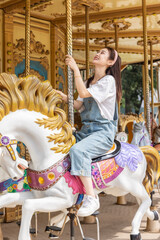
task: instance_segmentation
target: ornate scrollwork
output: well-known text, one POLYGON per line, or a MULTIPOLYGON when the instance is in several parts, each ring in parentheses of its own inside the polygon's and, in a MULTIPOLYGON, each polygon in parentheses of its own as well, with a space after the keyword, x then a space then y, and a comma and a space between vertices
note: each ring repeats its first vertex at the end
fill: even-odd
POLYGON ((49 62, 47 57, 45 56, 46 57, 41 57, 40 59, 40 63, 48 72, 49 68, 49 62))
POLYGON ((125 115, 123 114, 120 115, 120 120, 119 118, 122 127, 122 131, 126 131, 125 130, 126 125, 130 122, 137 121, 135 122, 140 122, 144 121, 144 119, 142 115, 142 113, 138 115, 133 113, 129 113, 125 115))
MULTIPOLYGON (((40 42, 41 41, 36 41, 35 38, 35 36, 31 30, 30 50, 30 52, 33 53, 33 52, 35 53, 48 55, 49 54, 49 50, 45 50, 45 45, 40 42)), ((19 51, 25 51, 25 39, 21 38, 22 39, 16 39, 17 43, 18 44, 15 44, 14 43, 13 48, 19 51)))
POLYGON ((102 28, 112 31, 115 29, 115 25, 117 25, 119 31, 121 30, 125 30, 129 28, 131 25, 131 23, 124 20, 109 20, 111 21, 107 21, 102 24, 102 28))
POLYGON ((39 6, 36 2, 32 7, 32 9, 37 10, 40 12, 45 11, 45 10, 48 6, 53 5, 54 2, 53 1, 49 1, 49 2, 44 1, 44 3, 41 3, 39 6))
POLYGON ((99 11, 103 9, 104 5, 98 1, 96 0, 89 0, 91 1, 85 0, 80 0, 82 1, 77 0, 73 0, 72 3, 72 9, 79 11, 80 11, 84 9, 84 5, 86 5, 90 7, 88 8, 92 11, 99 11))
MULTIPOLYGON (((30 69, 30 75, 34 75, 38 77, 38 79, 41 79, 39 80, 44 81, 45 79, 45 77, 41 75, 40 74, 39 72, 33 69, 30 69)), ((25 76, 25 72, 24 72, 18 75, 20 76, 17 77, 21 78, 24 78, 25 76)))
POLYGON ((62 48, 62 43, 60 40, 58 43, 58 50, 56 52, 56 62, 58 62, 59 61, 64 63, 64 60, 65 56, 64 52, 62 48))
POLYGON ((18 53, 14 51, 13 54, 13 62, 14 66, 15 66, 21 62, 23 61, 23 57, 21 53, 18 53))
POLYGON ((94 43, 99 45, 100 44, 105 44, 106 45, 114 43, 116 41, 113 39, 100 38, 96 38, 94 41, 94 43))
MULTIPOLYGON (((159 44, 160 42, 160 38, 156 37, 149 37, 147 41, 148 46, 151 42, 153 44, 151 45, 159 44)), ((144 41, 143 40, 139 40, 137 43, 137 45, 143 46, 144 45, 144 41)))

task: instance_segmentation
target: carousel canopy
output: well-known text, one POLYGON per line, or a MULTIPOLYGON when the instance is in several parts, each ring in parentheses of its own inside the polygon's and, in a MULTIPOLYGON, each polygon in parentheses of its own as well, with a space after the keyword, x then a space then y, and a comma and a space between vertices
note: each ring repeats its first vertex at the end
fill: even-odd
MULTIPOLYGON (((72 17, 73 27, 73 54, 76 59, 78 59, 79 63, 84 63, 85 59, 85 6, 87 5, 89 9, 89 33, 90 61, 91 63, 94 55, 95 55, 96 51, 106 46, 115 47, 115 26, 117 26, 118 42, 118 50, 122 59, 123 64, 135 63, 144 61, 143 50, 143 33, 142 10, 142 0, 89 0, 91 1, 83 0, 72 0, 72 11, 73 19, 72 17)), ((62 31, 66 32, 66 17, 65 0, 55 0, 51 1, 43 0, 31 0, 31 17, 49 21, 58 26, 62 31)), ((149 48, 150 42, 152 42, 153 48, 153 59, 160 59, 160 0, 146 0, 147 6, 148 52, 150 56, 149 48)), ((12 13, 16 15, 25 13, 25 0, 0 0, 0 8, 4 10, 7 13, 12 13)))

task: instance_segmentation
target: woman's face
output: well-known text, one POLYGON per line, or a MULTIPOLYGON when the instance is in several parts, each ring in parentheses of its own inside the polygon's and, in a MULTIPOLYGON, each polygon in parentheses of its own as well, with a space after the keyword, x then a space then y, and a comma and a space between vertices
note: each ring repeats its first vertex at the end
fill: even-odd
POLYGON ((109 52, 107 48, 103 48, 105 49, 101 49, 95 56, 93 60, 93 64, 95 65, 104 66, 107 68, 108 66, 112 65, 113 61, 114 60, 109 60, 109 52))

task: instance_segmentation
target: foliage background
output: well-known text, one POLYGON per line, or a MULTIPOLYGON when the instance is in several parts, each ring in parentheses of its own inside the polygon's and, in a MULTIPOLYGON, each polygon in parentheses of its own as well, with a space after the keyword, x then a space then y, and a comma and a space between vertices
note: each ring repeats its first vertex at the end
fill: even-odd
MULTIPOLYGON (((142 101, 143 101, 143 82, 142 69, 142 65, 129 65, 123 70, 122 75, 122 94, 121 107, 121 111, 122 113, 126 113, 133 112, 139 114, 140 109, 142 101)), ((156 89, 156 73, 154 70, 154 86, 156 89)), ((149 74, 150 76, 150 71, 149 74)))

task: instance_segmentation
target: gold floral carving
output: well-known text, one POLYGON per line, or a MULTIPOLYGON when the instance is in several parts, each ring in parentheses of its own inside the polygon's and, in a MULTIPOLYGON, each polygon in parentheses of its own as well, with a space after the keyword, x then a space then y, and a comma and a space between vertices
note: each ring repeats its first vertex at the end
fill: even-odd
MULTIPOLYGON (((49 50, 45 50, 45 45, 43 44, 39 41, 37 41, 35 40, 35 36, 31 30, 31 34, 30 49, 31 49, 30 52, 33 53, 33 52, 39 54, 43 54, 47 55, 49 54, 49 50)), ((25 39, 22 38, 17 40, 16 38, 17 44, 15 44, 14 43, 13 48, 18 50, 19 51, 25 51, 25 39)))
POLYGON ((17 144, 18 148, 19 146, 20 152, 18 152, 18 154, 20 158, 24 158, 25 159, 29 162, 31 161, 31 158, 29 152, 27 148, 22 142, 18 142, 17 144))
POLYGON ((66 16, 66 14, 60 13, 51 13, 51 16, 54 16, 56 18, 61 17, 64 16, 62 17, 66 16))
POLYGON ((75 10, 80 11, 84 9, 84 5, 86 5, 90 7, 88 8, 92 11, 99 11, 103 9, 104 5, 98 1, 96 0, 89 0, 91 1, 85 0, 80 0, 82 1, 77 0, 73 0, 72 3, 72 9, 75 10))
POLYGON ((119 119, 121 127, 122 127, 122 131, 125 131, 125 129, 128 123, 131 122, 135 121, 138 122, 143 122, 144 120, 143 115, 142 117, 142 113, 138 115, 133 113, 129 113, 125 115, 123 114, 121 114, 119 119))
POLYGON ((62 48, 62 43, 60 40, 58 43, 58 48, 56 52, 56 60, 57 64, 59 61, 63 63, 64 65, 65 56, 64 52, 62 48))
POLYGON ((45 56, 46 57, 41 57, 40 59, 40 63, 48 72, 49 68, 49 62, 47 57, 45 56))
POLYGON ((100 38, 96 38, 94 41, 94 43, 98 45, 101 44, 105 44, 106 45, 114 43, 116 41, 113 39, 100 38))
MULTIPOLYGON (((41 79, 39 80, 44 81, 45 79, 45 77, 41 75, 40 74, 39 72, 33 69, 30 69, 30 75, 34 75, 38 77, 38 79, 41 79)), ((19 74, 18 78, 19 77, 25 78, 24 77, 26 76, 24 71, 23 73, 19 74)))
POLYGON ((21 53, 18 53, 14 51, 13 54, 13 62, 14 66, 15 66, 21 62, 23 61, 23 57, 21 53))
POLYGON ((40 12, 45 11, 45 10, 48 6, 53 5, 54 2, 53 1, 49 1, 49 2, 44 1, 44 3, 40 3, 40 4, 39 6, 36 2, 34 5, 32 8, 32 9, 37 10, 40 12))
MULTIPOLYGON (((102 29, 103 30, 97 29, 99 30, 95 29, 90 29, 89 32, 94 33, 99 33, 106 32, 102 29)), ((80 28, 76 30, 78 31, 76 32, 85 33, 85 30, 81 28, 80 28)))
POLYGON ((102 24, 102 28, 112 31, 115 29, 115 25, 117 25, 119 31, 121 30, 125 30, 129 28, 131 25, 131 23, 124 20, 110 20, 108 21, 107 21, 102 24))
MULTIPOLYGON (((149 46, 151 42, 153 44, 151 45, 159 44, 160 42, 160 38, 156 37, 149 37, 147 41, 147 43, 149 46)), ((139 40, 137 43, 137 45, 143 46, 144 45, 144 41, 143 40, 139 40)))

